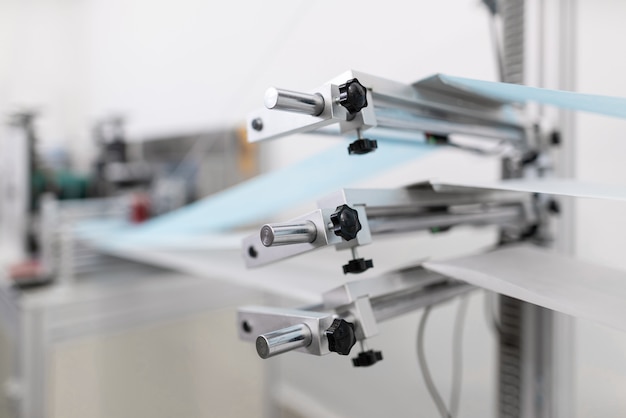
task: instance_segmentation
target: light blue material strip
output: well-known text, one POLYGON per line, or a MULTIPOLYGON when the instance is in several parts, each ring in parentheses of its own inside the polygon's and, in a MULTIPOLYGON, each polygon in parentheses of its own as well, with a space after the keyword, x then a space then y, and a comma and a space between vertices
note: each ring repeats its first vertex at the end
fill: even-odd
POLYGON ((440 74, 443 81, 452 86, 466 91, 485 95, 499 100, 513 102, 536 102, 551 105, 565 109, 582 111, 622 118, 626 118, 626 98, 577 93, 566 91, 553 90, 506 83, 493 82, 452 76, 440 74))
MULTIPOLYGON (((422 143, 398 141, 384 141, 375 152, 364 155, 348 155, 346 143, 342 142, 341 146, 333 147, 305 160, 284 168, 255 178, 201 200, 169 214, 164 215, 138 227, 131 227, 125 232, 116 231, 116 235, 108 237, 127 245, 131 243, 150 243, 154 240, 166 239, 168 234, 179 236, 185 234, 193 234, 224 231, 262 220, 280 211, 301 203, 314 201, 323 195, 366 179, 395 166, 426 155, 435 149, 422 143)), ((115 244, 104 237, 100 242, 109 241, 106 245, 115 244)))

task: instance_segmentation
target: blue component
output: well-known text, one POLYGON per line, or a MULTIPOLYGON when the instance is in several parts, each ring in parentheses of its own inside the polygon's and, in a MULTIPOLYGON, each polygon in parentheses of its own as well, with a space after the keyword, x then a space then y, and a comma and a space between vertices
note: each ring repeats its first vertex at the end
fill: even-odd
POLYGON ((484 95, 502 101, 523 103, 528 102, 536 102, 554 106, 565 109, 595 113, 613 117, 626 118, 626 98, 587 94, 565 91, 553 90, 514 84, 485 81, 440 74, 441 80, 453 87, 473 93, 484 95))

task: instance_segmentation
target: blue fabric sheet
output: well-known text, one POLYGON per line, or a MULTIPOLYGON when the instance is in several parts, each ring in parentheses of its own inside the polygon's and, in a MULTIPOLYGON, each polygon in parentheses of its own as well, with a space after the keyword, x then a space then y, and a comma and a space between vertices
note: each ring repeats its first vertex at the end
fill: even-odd
POLYGON ((522 85, 495 82, 471 79, 446 75, 440 75, 441 79, 448 84, 455 87, 466 91, 485 95, 503 101, 523 103, 530 102, 535 102, 558 107, 564 109, 595 113, 613 117, 626 118, 626 98, 596 95, 531 87, 522 85))

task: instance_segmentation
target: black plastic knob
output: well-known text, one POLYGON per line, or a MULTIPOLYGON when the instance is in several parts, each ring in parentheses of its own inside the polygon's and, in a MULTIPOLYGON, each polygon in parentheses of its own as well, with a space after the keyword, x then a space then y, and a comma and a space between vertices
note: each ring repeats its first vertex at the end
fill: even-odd
POLYGON ((349 241, 356 238, 357 234, 362 228, 361 224, 360 224, 357 211, 344 204, 337 207, 335 212, 331 214, 330 219, 333 225, 333 230, 334 234, 341 237, 347 241, 349 241))
POLYGON ((354 78, 339 86, 339 102, 343 107, 347 109, 350 114, 356 114, 364 108, 368 106, 367 97, 367 89, 355 78, 354 78))
POLYGON ((377 140, 371 140, 366 138, 362 138, 354 141, 348 146, 348 150, 350 155, 355 154, 359 155, 366 154, 373 151, 377 149, 377 140))
POLYGON ((357 341, 354 330, 354 324, 338 318, 334 320, 331 326, 325 331, 328 341, 328 346, 330 351, 335 352, 341 355, 348 355, 357 341))
POLYGON ((349 260, 348 264, 342 265, 344 274, 350 273, 355 274, 361 273, 369 269, 369 268, 373 268, 373 259, 366 260, 362 258, 357 259, 349 260))
POLYGON ((359 353, 358 356, 352 359, 354 367, 367 367, 371 366, 376 363, 383 360, 382 352, 373 350, 370 350, 359 353))

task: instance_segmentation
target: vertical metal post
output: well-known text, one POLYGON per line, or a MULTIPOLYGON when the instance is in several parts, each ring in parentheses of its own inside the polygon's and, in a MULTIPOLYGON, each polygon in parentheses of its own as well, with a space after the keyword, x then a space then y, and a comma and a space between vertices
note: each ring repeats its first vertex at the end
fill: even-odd
MULTIPOLYGON (((556 375, 553 395, 558 401, 558 410, 554 413, 555 418, 575 418, 574 401, 576 392, 575 381, 575 319, 562 314, 556 314, 554 320, 554 327, 553 338, 555 342, 553 349, 554 356, 559 359, 558 364, 560 366, 556 375)), ((557 39, 559 52, 557 70, 558 89, 576 91, 577 31, 577 0, 553 0, 556 4, 553 12, 559 19, 557 39)), ((562 139, 559 151, 555 156, 559 177, 575 178, 576 170, 576 147, 575 120, 574 113, 570 111, 559 111, 558 124, 562 139)), ((561 201, 561 214, 557 222, 558 235, 555 245, 562 252, 568 254, 576 254, 576 202, 572 199, 561 201)))
MULTIPOLYGON (((498 414, 499 418, 558 418, 573 417, 571 402, 573 391, 571 374, 573 359, 571 345, 573 330, 572 319, 543 308, 511 298, 502 296, 499 303, 500 313, 498 414)), ((575 6, 571 0, 552 0, 545 2, 530 0, 499 0, 503 34, 504 81, 572 90, 574 77, 571 71, 573 67, 575 6), (556 27, 559 32, 556 46, 560 54, 557 62, 546 60, 546 44, 548 37, 555 35, 546 33, 556 27), (556 72, 559 85, 546 85, 549 73, 556 72)), ((557 165, 571 176, 574 160, 571 114, 559 117, 559 127, 568 147, 557 155, 557 165)), ((572 252, 573 207, 566 207, 559 225, 556 246, 567 252, 572 252)), ((511 170, 511 165, 504 164, 503 177, 513 177, 519 174, 519 170, 511 170)), ((543 109, 531 109, 538 116, 542 116, 543 109)))

